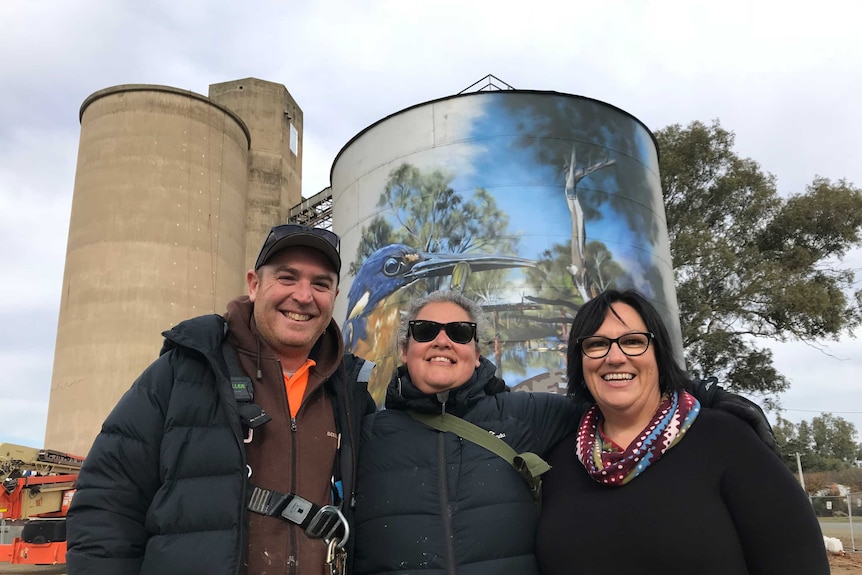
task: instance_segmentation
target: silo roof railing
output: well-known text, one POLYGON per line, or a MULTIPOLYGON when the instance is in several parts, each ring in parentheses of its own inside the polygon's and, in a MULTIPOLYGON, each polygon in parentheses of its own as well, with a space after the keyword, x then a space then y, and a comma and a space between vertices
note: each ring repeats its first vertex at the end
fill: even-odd
POLYGON ((512 86, 493 75, 490 74, 472 84, 458 93, 458 95, 468 93, 486 91, 515 90, 516 89, 512 86))

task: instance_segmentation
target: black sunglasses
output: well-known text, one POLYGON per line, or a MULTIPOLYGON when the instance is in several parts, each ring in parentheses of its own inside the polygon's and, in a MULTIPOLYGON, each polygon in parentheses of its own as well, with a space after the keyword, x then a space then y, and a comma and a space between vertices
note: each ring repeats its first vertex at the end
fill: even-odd
POLYGON ((412 335, 413 339, 417 342, 428 342, 434 340, 437 336, 441 329, 445 329, 445 333, 452 342, 460 344, 467 344, 472 340, 477 339, 476 323, 464 321, 452 322, 444 324, 433 321, 425 320, 410 320, 408 326, 408 335, 412 335))
POLYGON ((308 233, 319 237, 325 240, 337 250, 340 250, 340 237, 331 230, 298 224, 281 224, 271 228, 270 233, 265 243, 266 245, 272 241, 278 241, 287 236, 302 232, 308 233))

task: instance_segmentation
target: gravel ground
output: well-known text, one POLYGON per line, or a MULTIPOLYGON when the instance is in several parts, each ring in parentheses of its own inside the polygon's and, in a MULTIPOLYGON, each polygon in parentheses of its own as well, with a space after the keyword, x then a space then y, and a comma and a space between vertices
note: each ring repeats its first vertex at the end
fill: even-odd
MULTIPOLYGON (((829 556, 831 575, 862 575, 862 553, 849 551, 843 556, 829 556)), ((23 566, 0 563, 0 575, 65 575, 65 565, 49 566, 23 566)), ((841 538, 846 549, 850 549, 850 541, 846 533, 839 531, 840 527, 828 524, 822 524, 824 534, 841 538)), ((859 544, 862 533, 855 535, 856 544, 859 544)))

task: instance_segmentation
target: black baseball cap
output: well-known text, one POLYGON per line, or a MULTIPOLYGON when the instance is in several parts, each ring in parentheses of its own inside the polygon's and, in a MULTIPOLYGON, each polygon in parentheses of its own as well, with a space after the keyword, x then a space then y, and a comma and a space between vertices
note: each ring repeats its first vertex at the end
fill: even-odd
POLYGON ((308 247, 322 252, 331 263, 337 275, 340 275, 341 261, 339 253, 340 243, 340 237, 330 230, 297 224, 283 224, 272 227, 263 244, 255 264, 255 270, 266 264, 277 252, 289 247, 297 246, 308 247))

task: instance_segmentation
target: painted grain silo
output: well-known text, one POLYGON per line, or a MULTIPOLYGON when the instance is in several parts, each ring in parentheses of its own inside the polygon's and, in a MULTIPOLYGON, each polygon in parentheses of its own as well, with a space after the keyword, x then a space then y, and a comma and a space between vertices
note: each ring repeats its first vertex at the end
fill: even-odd
POLYGON ((85 455, 106 415, 141 372, 158 356, 162 331, 189 317, 222 311, 229 300, 246 292, 245 276, 269 227, 284 221, 289 208, 300 200, 298 152, 290 154, 288 133, 294 132, 301 113, 283 86, 253 79, 211 85, 210 97, 166 86, 124 85, 95 92, 83 102, 80 113, 81 129, 46 434, 46 446, 85 455), (263 134, 255 124, 266 126, 263 134), (219 102, 230 101, 233 109, 219 102))
POLYGON ((371 383, 372 392, 380 401, 391 366, 391 336, 408 299, 441 288, 458 289, 480 302, 496 324, 483 353, 493 359, 505 381, 520 388, 548 391, 564 386, 566 330, 580 305, 603 289, 635 287, 649 296, 665 315, 682 357, 676 298, 654 136, 639 120, 619 108, 593 99, 555 92, 506 90, 468 93, 420 104, 396 113, 366 128, 342 148, 331 171, 334 229, 342 236, 342 294, 335 317, 342 322, 347 347, 383 366, 380 379, 371 383))

